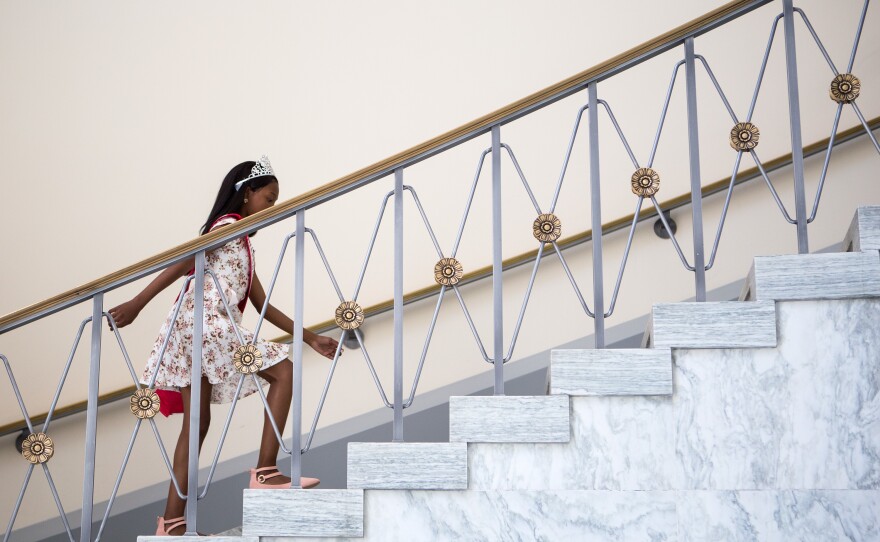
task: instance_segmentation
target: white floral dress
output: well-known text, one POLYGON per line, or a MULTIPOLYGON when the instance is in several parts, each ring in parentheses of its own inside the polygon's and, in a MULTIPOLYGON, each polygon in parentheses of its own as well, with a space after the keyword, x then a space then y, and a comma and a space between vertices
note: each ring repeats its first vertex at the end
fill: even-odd
MULTIPOLYGON (((213 271, 227 300, 231 316, 227 312, 213 280, 207 273, 205 277, 202 373, 212 385, 211 403, 225 403, 233 401, 240 376, 234 367, 232 359, 235 351, 240 345, 234 326, 237 326, 246 344, 252 341, 253 333, 241 327, 242 311, 246 304, 253 273, 253 251, 247 238, 242 236, 206 254, 206 269, 213 271)), ((140 381, 148 385, 158 362, 159 352, 170 328, 170 337, 155 383, 157 389, 174 390, 191 385, 191 365, 194 322, 194 280, 186 292, 176 321, 172 322, 174 305, 163 323, 140 381)), ((263 355, 263 370, 288 358, 289 346, 282 344, 259 340, 256 345, 263 355)), ((240 396, 244 397, 257 391, 253 377, 246 376, 240 396)), ((212 225, 211 230, 238 221, 239 215, 224 215, 212 225)), ((258 377, 262 386, 267 382, 258 377)))

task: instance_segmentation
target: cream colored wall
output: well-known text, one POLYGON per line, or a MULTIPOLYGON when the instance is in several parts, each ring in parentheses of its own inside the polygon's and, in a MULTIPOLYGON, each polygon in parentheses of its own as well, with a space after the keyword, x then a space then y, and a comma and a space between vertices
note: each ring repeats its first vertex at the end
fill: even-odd
MULTIPOLYGON (((282 198, 290 197, 427 139, 590 66, 722 4, 695 0, 675 3, 637 2, 635 7, 588 3, 445 2, 441 7, 410 3, 164 2, 0 3, 1 145, 4 197, 0 313, 7 313, 151 255, 192 237, 208 210, 218 182, 232 164, 268 152, 282 180, 282 198)), ((46 411, 78 322, 91 312, 85 304, 0 337, 0 351, 10 358, 31 412, 46 411)), ((790 252, 795 248, 794 229, 783 224, 763 184, 755 182, 736 192, 717 266, 709 275, 710 289, 743 277, 752 254, 790 252)), ((307 224, 317 231, 345 295, 350 297, 387 179, 307 213, 307 224)), ((417 189, 445 253, 450 250, 479 152, 489 144, 486 136, 407 170, 404 181, 417 189)), ((579 95, 502 129, 502 139, 513 147, 542 207, 550 200, 575 112, 586 100, 579 95)), ((613 324, 645 314, 651 302, 680 300, 692 294, 692 281, 667 243, 655 238, 647 223, 639 229, 613 324)), ((823 206, 811 233, 811 247, 818 249, 840 240, 856 204, 880 203, 872 172, 880 159, 864 139, 836 150, 823 206)), ((775 7, 765 7, 730 27, 697 40, 740 116, 744 116, 775 7)), ((640 161, 646 160, 676 50, 600 85, 600 97, 609 101, 640 161)), ((580 313, 556 260, 545 259, 514 358, 591 333, 592 322, 580 313)), ((447 295, 420 389, 433 389, 485 370, 454 298, 447 295)), ((803 32, 798 34, 805 143, 827 137, 834 109, 826 94, 829 72, 803 32)), ((324 427, 380 405, 359 351, 348 351, 337 374, 321 423, 324 427)), ((781 40, 776 44, 755 119, 762 129, 761 158, 784 154, 789 146, 781 40)), ((703 74, 699 76, 703 180, 714 181, 730 174, 734 155, 725 142, 731 124, 703 74)), ((679 81, 655 166, 663 177, 662 197, 688 191, 683 82, 679 81)), ((604 118, 602 129, 603 219, 629 214, 636 202, 627 186, 632 167, 604 118)), ((81 493, 82 423, 80 417, 57 421, 51 432, 60 447, 53 472, 67 507, 76 508, 81 493)), ((802 3, 837 63, 844 64, 861 3, 813 1, 802 3)), ((557 211, 569 234, 589 227, 586 141, 582 133, 557 211)), ((534 248, 529 225, 534 216, 505 158, 505 257, 534 248)), ((406 291, 429 285, 436 257, 411 206, 407 207, 406 291)), ((468 223, 460 258, 469 270, 489 263, 488 174, 468 223)), ((175 294, 169 288, 123 334, 137 371, 175 294)), ((391 298, 391 229, 385 223, 359 301, 365 305, 391 298)), ((863 81, 862 109, 869 118, 877 116, 880 33, 865 31, 855 71, 863 81)), ((306 324, 324 321, 338 303, 311 248, 307 268, 306 324)), ((117 466, 133 423, 119 403, 102 411, 98 449, 117 466)), ((259 431, 260 403, 254 397, 243 402, 224 452, 226 458, 252 451, 259 431)), ((165 478, 150 436, 145 434, 121 490, 126 493, 165 478)), ((406 310, 407 379, 411 379, 434 304, 428 300, 406 310)), ((382 380, 391 386, 390 316, 368 321, 369 349, 382 380)), ((0 518, 11 510, 24 469, 9 437, 0 438, 0 468, 11 486, 0 494, 0 518)), ((257 235, 258 273, 268 282, 280 242, 292 226, 281 223, 257 235)), ((34 481, 16 525, 21 527, 53 516, 45 483, 34 481)), ((462 289, 486 342, 491 328, 491 287, 482 283, 462 289)), ((131 384, 111 337, 105 333, 102 393, 131 384)), ((509 337, 530 270, 523 268, 506 276, 505 325, 509 337)), ((328 364, 311 355, 306 358, 305 412, 312 413, 328 364)), ((85 398, 87 336, 60 403, 68 404, 85 398)), ((584 291, 591 283, 589 244, 567 255, 584 291)), ((606 282, 613 280, 626 235, 620 232, 607 239, 606 282)), ((20 418, 5 378, 1 380, 0 425, 20 418)), ((287 263, 274 303, 292 309, 292 280, 287 263)), ((788 168, 772 175, 791 206, 791 172, 788 168)), ((108 307, 127 298, 146 283, 142 281, 107 295, 108 307)), ((707 238, 713 233, 721 201, 707 201, 707 238)), ((689 214, 676 212, 684 249, 689 252, 689 214)), ((806 174, 813 192, 821 160, 812 158, 806 174)), ((98 479, 98 501, 108 496, 113 475, 98 479)), ((176 421, 159 423, 167 443, 175 439, 176 421)), ((867 24, 877 26, 880 10, 872 5, 867 24)), ((842 126, 853 126, 856 118, 847 110, 842 126)), ((222 421, 226 407, 217 407, 213 419, 222 421)), ((211 451, 218 435, 215 430, 206 446, 211 451)))

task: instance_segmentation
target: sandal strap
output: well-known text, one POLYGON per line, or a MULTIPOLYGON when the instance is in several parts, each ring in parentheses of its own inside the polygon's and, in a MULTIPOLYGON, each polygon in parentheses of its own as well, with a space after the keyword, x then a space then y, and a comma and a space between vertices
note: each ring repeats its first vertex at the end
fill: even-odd
POLYGON ((275 470, 273 471, 278 471, 278 470, 277 466, 268 466, 270 467, 265 467, 254 469, 254 473, 258 473, 266 471, 270 471, 275 470))
POLYGON ((166 533, 178 527, 186 524, 185 517, 182 517, 169 520, 163 520, 163 528, 166 533))

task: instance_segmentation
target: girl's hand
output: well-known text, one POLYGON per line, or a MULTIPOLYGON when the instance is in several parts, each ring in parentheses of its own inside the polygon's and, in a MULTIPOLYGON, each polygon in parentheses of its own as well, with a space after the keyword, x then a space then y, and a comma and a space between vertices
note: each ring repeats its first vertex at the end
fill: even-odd
POLYGON ((108 312, 113 318, 118 328, 121 328, 126 326, 134 321, 143 307, 133 299, 122 304, 110 309, 108 312))
MULTIPOLYGON (((331 360, 332 360, 339 345, 335 339, 325 336, 316 335, 309 344, 317 353, 331 360)), ((340 356, 342 355, 342 351, 340 351, 340 356)))

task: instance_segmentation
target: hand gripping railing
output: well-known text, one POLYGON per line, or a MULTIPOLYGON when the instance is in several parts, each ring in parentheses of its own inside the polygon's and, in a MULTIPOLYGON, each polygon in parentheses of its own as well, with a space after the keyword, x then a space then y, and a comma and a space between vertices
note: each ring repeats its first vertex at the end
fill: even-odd
MULTIPOLYGON (((206 266, 206 252, 254 231, 295 215, 295 231, 285 238, 251 343, 235 328, 240 344, 256 344, 290 239, 295 241, 294 298, 292 444, 286 447, 257 378, 253 378, 281 449, 290 454, 293 487, 298 487, 302 454, 310 448, 342 350, 337 348, 304 446, 302 442, 302 384, 305 239, 311 237, 340 302, 337 321, 341 327, 340 344, 351 334, 358 342, 383 404, 393 410, 392 441, 403 441, 403 410, 413 404, 446 290, 452 288, 482 359, 493 365, 494 393, 504 394, 504 363, 511 361, 546 247, 551 246, 585 315, 593 319, 596 347, 604 347, 605 320, 614 313, 644 202, 648 198, 670 235, 671 244, 684 268, 695 275, 695 292, 698 302, 706 299, 706 272, 714 267, 744 152, 750 154, 784 220, 798 227, 798 253, 808 251, 807 225, 815 219, 825 182, 843 105, 850 104, 878 153, 880 148, 857 102, 858 81, 851 73, 868 11, 868 0, 863 4, 845 74, 840 74, 804 10, 794 7, 792 0, 780 0, 783 12, 774 17, 745 120, 741 123, 706 58, 696 52, 695 38, 772 1, 768 0, 736 1, 622 55, 433 140, 325 186, 78 289, 0 319, 0 334, 91 298, 93 315, 82 322, 41 433, 35 431, 8 360, 0 355, 31 435, 27 444, 30 457, 42 458, 46 449, 48 428, 86 323, 92 322, 90 368, 86 430, 86 454, 80 541, 91 540, 101 339, 99 322, 106 315, 137 389, 142 389, 114 321, 103 309, 103 296, 107 292, 185 258, 195 256, 195 275, 185 280, 171 320, 175 320, 190 284, 194 299, 193 374, 201 374, 205 276, 218 288, 227 317, 232 315, 218 279, 206 266), (384 196, 351 299, 345 299, 315 231, 306 227, 306 212, 344 193, 392 176, 394 188, 384 196), (545 214, 511 145, 502 141, 502 126, 585 89, 587 102, 579 108, 551 201, 545 214), (404 173, 410 166, 480 136, 487 136, 490 144, 480 154, 452 250, 445 254, 414 186, 404 184, 404 173), (403 348, 404 194, 409 192, 440 260, 435 267, 438 297, 408 397, 403 394, 403 348), (838 104, 812 210, 807 214, 794 27, 796 17, 801 19, 833 73, 832 95, 838 104), (675 62, 648 157, 643 168, 609 102, 599 97, 599 84, 614 75, 680 46, 684 56, 675 62), (755 150, 759 133, 752 121, 780 20, 784 32, 795 201, 794 217, 787 209, 755 150), (394 218, 393 355, 394 377, 392 399, 388 398, 358 326, 364 317, 357 302, 383 218, 392 197, 394 218), (705 72, 735 126, 731 135, 736 157, 709 255, 704 252, 699 136, 696 87, 697 66, 705 72), (502 198, 502 156, 507 155, 538 217, 532 227, 540 244, 513 331, 505 347, 503 319, 502 198), (674 89, 682 65, 684 69, 694 250, 689 262, 655 197, 660 175, 653 169, 674 89), (631 180, 637 202, 608 304, 605 300, 599 130, 599 109, 603 108, 636 171, 631 180), (491 165, 492 263, 493 292, 491 349, 485 345, 458 282, 464 269, 456 259, 487 156, 491 165), (558 242, 562 222, 554 215, 585 111, 589 152, 589 202, 592 228, 593 304, 589 306, 558 242)), ((199 493, 198 452, 200 378, 192 378, 190 414, 189 469, 186 496, 174 474, 153 419, 138 418, 96 538, 102 534, 143 419, 149 420, 178 496, 187 501, 188 534, 195 534, 198 500, 207 495, 243 384, 248 375, 240 375, 236 395, 229 412, 203 490, 199 493)), ((30 463, 3 540, 8 539, 36 463, 30 463)), ((43 468, 69 539, 74 539, 45 460, 43 468)), ((148 387, 154 387, 159 367, 155 369, 148 387)), ((165 336, 159 358, 163 357, 169 338, 165 336)))

